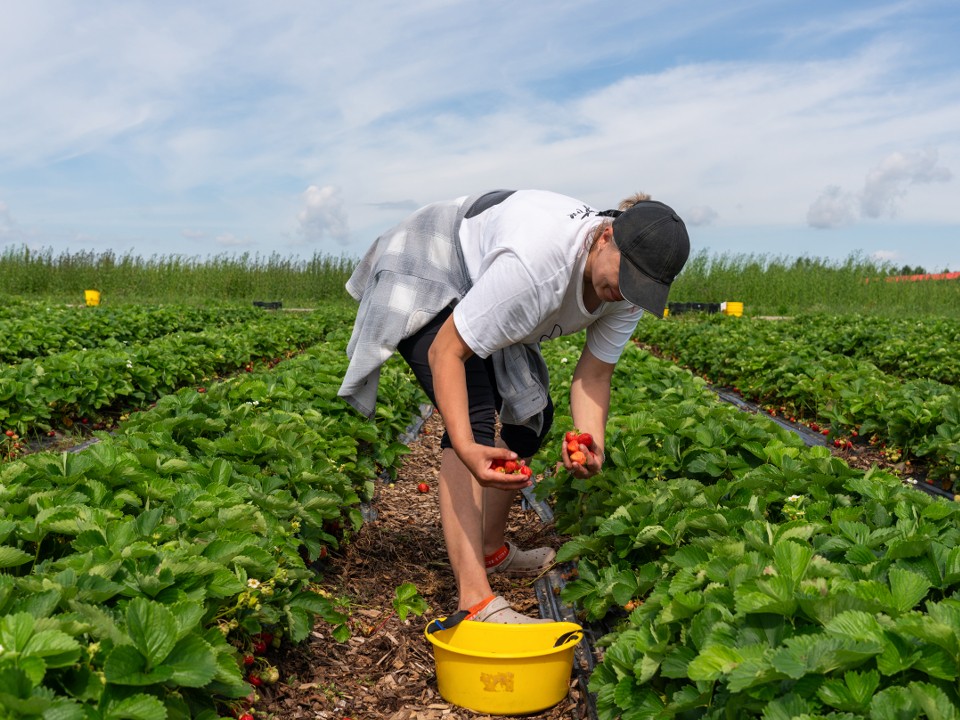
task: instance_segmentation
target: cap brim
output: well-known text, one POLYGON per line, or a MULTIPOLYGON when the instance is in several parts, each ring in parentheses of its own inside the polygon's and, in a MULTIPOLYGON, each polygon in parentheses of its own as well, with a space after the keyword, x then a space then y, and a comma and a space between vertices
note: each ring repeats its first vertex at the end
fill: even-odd
POLYGON ((668 297, 670 286, 655 280, 642 272, 622 256, 620 266, 619 279, 620 293, 627 302, 642 309, 658 318, 662 318, 668 297))

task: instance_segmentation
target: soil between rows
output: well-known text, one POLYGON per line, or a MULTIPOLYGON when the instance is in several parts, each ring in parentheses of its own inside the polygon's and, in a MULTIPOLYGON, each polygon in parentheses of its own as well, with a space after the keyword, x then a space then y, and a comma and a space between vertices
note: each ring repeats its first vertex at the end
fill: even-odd
MULTIPOLYGON (((436 489, 440 453, 439 439, 444 427, 436 412, 426 422, 392 485, 379 482, 372 505, 378 516, 365 524, 340 551, 329 554, 317 584, 333 595, 352 598, 353 637, 343 645, 333 640, 328 626, 319 622, 306 642, 294 647, 283 646, 269 658, 280 670, 280 682, 261 688, 253 716, 283 719, 480 720, 496 717, 450 705, 441 697, 437 689, 432 647, 422 634, 429 619, 456 611, 456 592, 442 537, 436 489), (431 609, 422 617, 411 615, 402 623, 391 608, 395 588, 406 582, 414 584, 431 609), (420 481, 431 485, 429 493, 417 492, 420 481)), ((508 523, 508 537, 523 547, 549 545, 558 549, 564 540, 532 510, 523 510, 518 502, 508 523)), ((506 597, 518 611, 536 616, 539 612, 532 579, 517 580, 494 576, 493 589, 506 597)), ((583 692, 574 673, 567 697, 549 711, 525 716, 531 720, 584 720, 590 716, 580 696, 583 692)))

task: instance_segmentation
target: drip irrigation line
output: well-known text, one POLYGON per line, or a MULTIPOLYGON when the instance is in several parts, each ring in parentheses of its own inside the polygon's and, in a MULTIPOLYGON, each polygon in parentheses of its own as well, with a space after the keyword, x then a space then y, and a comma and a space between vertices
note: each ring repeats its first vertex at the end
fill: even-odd
MULTIPOLYGON (((579 620, 573 607, 561 601, 560 596, 568 578, 576 571, 576 562, 566 562, 555 566, 535 580, 534 587, 541 617, 548 618, 558 622, 573 622, 583 627, 583 639, 575 646, 573 671, 577 678, 582 691, 583 702, 591 720, 597 720, 596 695, 588 690, 589 679, 595 667, 594 650, 598 638, 606 634, 610 630, 591 624, 585 624, 579 620)), ((533 509, 544 524, 553 523, 554 516, 551 508, 545 503, 537 499, 531 486, 522 490, 522 502, 524 506, 533 509)))
POLYGON ((580 622, 573 608, 560 600, 560 594, 569 576, 575 569, 575 563, 564 563, 555 566, 536 580, 534 584, 535 593, 539 604, 541 617, 547 617, 555 621, 576 623, 583 628, 583 639, 575 646, 574 653, 573 674, 577 677, 581 692, 581 700, 592 720, 597 720, 596 695, 588 690, 590 678, 595 666, 593 649, 596 645, 597 639, 606 633, 593 625, 580 622))
POLYGON ((933 485, 918 481, 912 478, 907 478, 902 481, 908 486, 927 493, 931 495, 954 501, 960 500, 960 495, 956 494, 933 485))
MULTIPOLYGON (((827 442, 822 434, 814 432, 805 426, 792 423, 780 417, 771 416, 769 418, 785 429, 795 433, 801 438, 808 447, 815 446, 826 446, 827 442)), ((746 400, 739 395, 727 389, 708 386, 722 400, 746 412, 757 414, 763 414, 760 408, 757 404, 746 400)))
MULTIPOLYGON (((785 419, 772 416, 769 418, 785 429, 799 435, 807 446, 828 446, 827 441, 822 434, 816 433, 803 425, 792 423, 785 419)), ((758 405, 725 388, 719 388, 708 384, 709 388, 722 400, 745 412, 756 414, 764 414, 758 405)), ((901 478, 901 483, 910 488, 938 497, 952 501, 960 501, 960 495, 927 483, 920 482, 912 478, 901 478)))

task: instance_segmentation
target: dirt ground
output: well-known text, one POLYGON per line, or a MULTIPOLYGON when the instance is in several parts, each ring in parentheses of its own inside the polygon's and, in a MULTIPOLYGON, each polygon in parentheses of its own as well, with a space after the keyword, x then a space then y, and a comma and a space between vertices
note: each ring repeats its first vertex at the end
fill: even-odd
MULTIPOLYGON (((309 639, 298 647, 282 647, 271 659, 280 671, 280 682, 261 688, 254 714, 257 718, 271 717, 280 719, 475 720, 496 717, 447 704, 438 692, 432 649, 422 632, 429 619, 456 611, 455 587, 442 540, 436 489, 442 423, 434 414, 425 423, 394 483, 379 483, 372 506, 376 513, 340 552, 331 553, 325 562, 320 585, 333 595, 352 598, 353 637, 342 645, 332 640, 329 628, 319 623, 309 639), (423 617, 410 616, 402 623, 391 608, 395 588, 406 582, 413 583, 431 608, 423 617), (417 491, 420 481, 431 486, 425 495, 417 491)), ((558 548, 563 540, 531 510, 523 510, 518 502, 509 522, 508 536, 524 547, 548 545, 558 548)), ((589 718, 588 706, 580 699, 584 691, 573 672, 568 696, 549 711, 525 716, 534 720, 578 720, 589 718)), ((539 609, 532 580, 495 578, 493 590, 507 597, 518 611, 537 616, 539 609)))
MULTIPOLYGON (((423 636, 423 628, 431 618, 456 611, 455 587, 443 545, 436 490, 442 422, 436 413, 426 420, 394 483, 379 482, 372 508, 376 514, 341 550, 328 555, 318 584, 334 596, 351 598, 353 637, 343 645, 333 640, 329 628, 319 623, 307 641, 296 647, 283 647, 270 658, 280 670, 280 682, 262 688, 254 712, 255 718, 346 720, 490 720, 495 717, 448 704, 438 693, 432 648, 423 636), (411 615, 402 623, 392 610, 393 589, 406 582, 413 583, 431 608, 422 618, 411 615), (425 495, 416 490, 421 481, 431 486, 425 495)), ((521 546, 551 545, 557 549, 564 540, 531 509, 524 509, 518 504, 512 513, 507 534, 521 546)), ((572 673, 567 697, 550 710, 525 716, 531 720, 588 720, 592 715, 577 673, 572 673)), ((532 580, 495 579, 493 589, 508 598, 516 609, 537 616, 539 609, 532 580)), ((902 474, 904 468, 892 466, 872 447, 862 442, 852 448, 830 449, 853 466, 863 468, 879 465, 902 474)), ((923 477, 923 468, 913 468, 913 475, 923 477)))

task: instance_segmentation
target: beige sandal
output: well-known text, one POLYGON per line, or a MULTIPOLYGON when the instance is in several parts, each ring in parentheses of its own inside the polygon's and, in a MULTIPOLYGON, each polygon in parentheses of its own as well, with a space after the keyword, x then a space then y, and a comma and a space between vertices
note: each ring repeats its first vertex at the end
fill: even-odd
POLYGON ((507 541, 502 549, 486 558, 486 574, 502 573, 512 577, 534 577, 540 575, 551 567, 556 556, 556 551, 549 547, 544 547, 527 550, 521 550, 507 541))
POLYGON ((471 620, 477 622, 484 622, 504 624, 530 624, 551 622, 551 619, 537 618, 524 615, 512 609, 508 601, 500 595, 490 597, 474 606, 463 620, 471 620))

